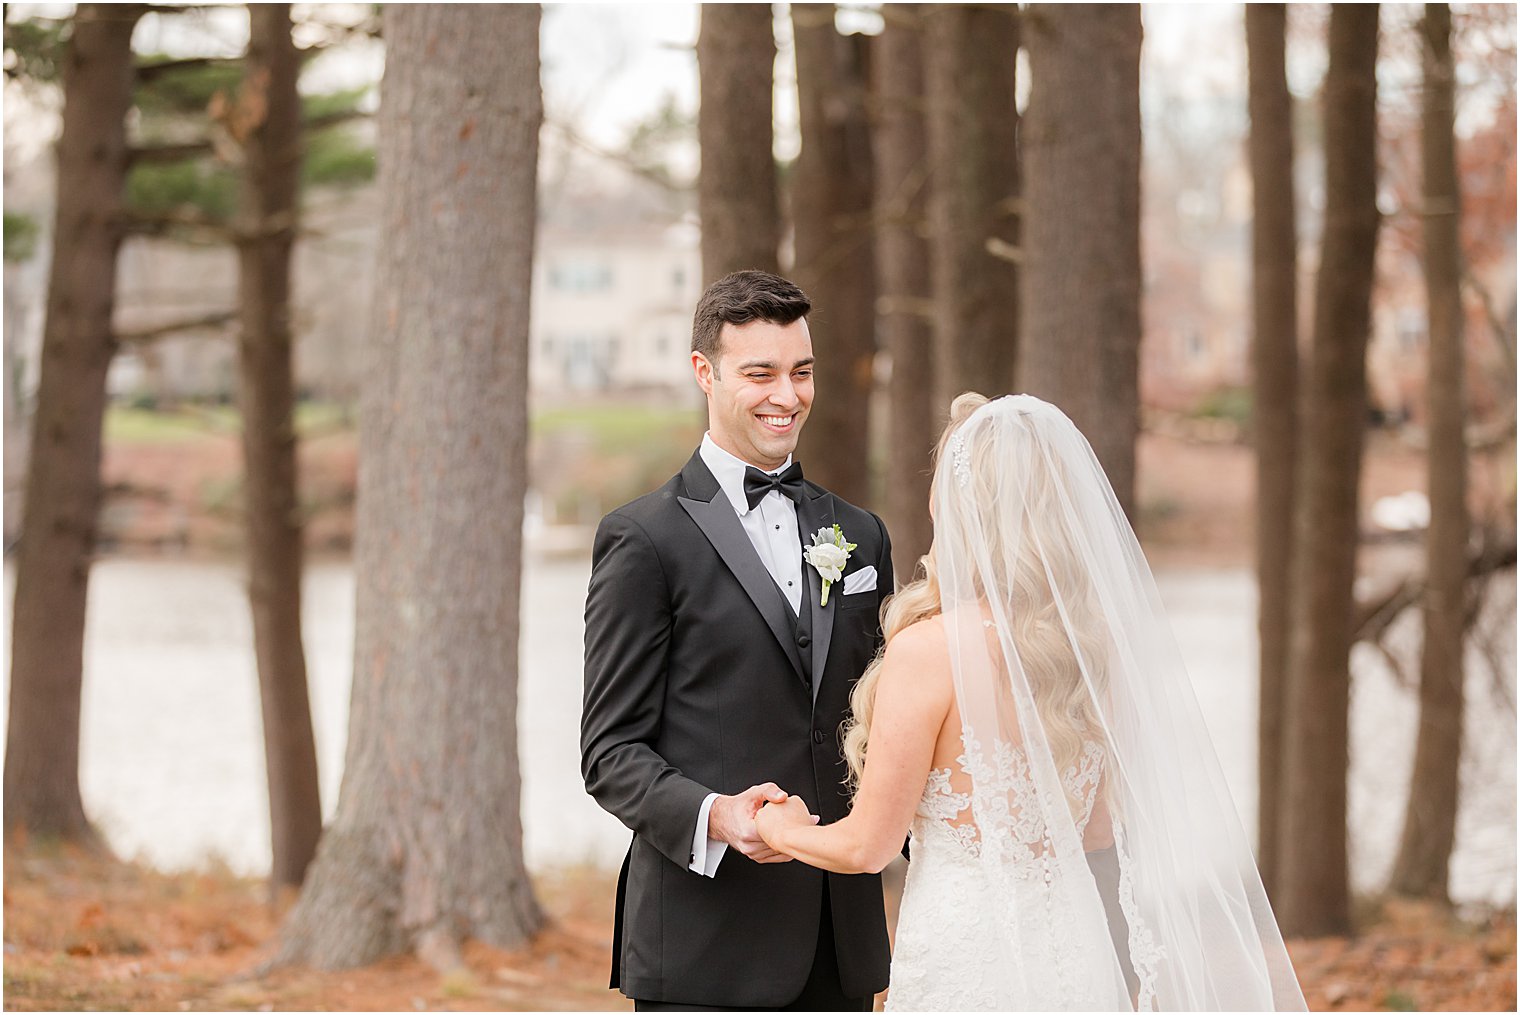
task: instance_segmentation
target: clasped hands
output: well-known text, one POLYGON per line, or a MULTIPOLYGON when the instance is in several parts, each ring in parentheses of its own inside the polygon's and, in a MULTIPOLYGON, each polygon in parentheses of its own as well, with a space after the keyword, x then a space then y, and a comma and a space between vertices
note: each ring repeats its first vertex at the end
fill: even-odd
POLYGON ((819 817, 811 814, 801 798, 788 794, 772 782, 751 787, 737 795, 716 797, 709 812, 708 836, 723 841, 757 863, 777 863, 791 861, 793 857, 776 849, 772 844, 781 830, 790 826, 818 824, 819 817))

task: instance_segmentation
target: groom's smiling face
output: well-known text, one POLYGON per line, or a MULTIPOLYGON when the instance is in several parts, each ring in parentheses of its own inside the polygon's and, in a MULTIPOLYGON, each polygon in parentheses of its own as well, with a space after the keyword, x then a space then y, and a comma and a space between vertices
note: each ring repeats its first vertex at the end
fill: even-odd
POLYGON ((797 446, 798 436, 811 408, 814 394, 812 345, 805 317, 786 325, 757 320, 740 325, 724 323, 715 363, 699 352, 692 352, 692 362, 699 384, 708 398, 709 428, 715 443, 735 456, 766 471, 780 467, 797 446))

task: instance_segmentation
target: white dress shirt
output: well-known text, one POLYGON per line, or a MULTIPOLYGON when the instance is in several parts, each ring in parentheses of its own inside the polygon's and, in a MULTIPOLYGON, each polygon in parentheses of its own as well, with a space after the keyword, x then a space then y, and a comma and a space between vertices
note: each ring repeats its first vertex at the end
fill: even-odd
MULTIPOLYGON (((760 559, 790 604, 794 614, 800 614, 802 599, 803 562, 795 503, 776 490, 770 490, 751 511, 744 490, 744 476, 749 464, 718 446, 708 433, 704 435, 699 454, 729 500, 760 559)), ((705 798, 700 808, 694 833, 690 870, 712 878, 729 844, 707 837, 710 809, 718 794, 713 792, 705 798)), ((763 470, 775 475, 790 466, 792 460, 790 455, 776 470, 763 470)))

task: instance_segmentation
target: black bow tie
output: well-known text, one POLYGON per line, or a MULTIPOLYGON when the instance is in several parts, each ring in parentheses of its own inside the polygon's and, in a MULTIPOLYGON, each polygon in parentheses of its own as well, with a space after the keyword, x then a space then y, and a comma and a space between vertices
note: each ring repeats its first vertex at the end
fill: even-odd
POLYGON ((800 504, 805 494, 802 469, 799 463, 795 462, 776 476, 750 466, 746 467, 744 479, 744 490, 750 511, 769 493, 774 490, 796 503, 800 504))

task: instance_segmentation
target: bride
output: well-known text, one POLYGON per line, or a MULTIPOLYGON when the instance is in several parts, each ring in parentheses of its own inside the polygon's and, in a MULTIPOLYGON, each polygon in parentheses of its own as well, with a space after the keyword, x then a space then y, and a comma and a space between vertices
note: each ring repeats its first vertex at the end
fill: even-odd
POLYGON ((840 874, 882 870, 911 834, 910 864, 896 934, 888 1010, 1302 1010, 1304 1002, 1139 545, 1087 441, 1058 408, 1026 394, 994 400, 966 393, 955 400, 938 452, 931 501, 935 538, 920 576, 891 599, 884 611, 885 649, 856 685, 843 747, 856 785, 852 813, 842 821, 819 827, 798 795, 762 809, 756 826, 772 849, 840 874))

